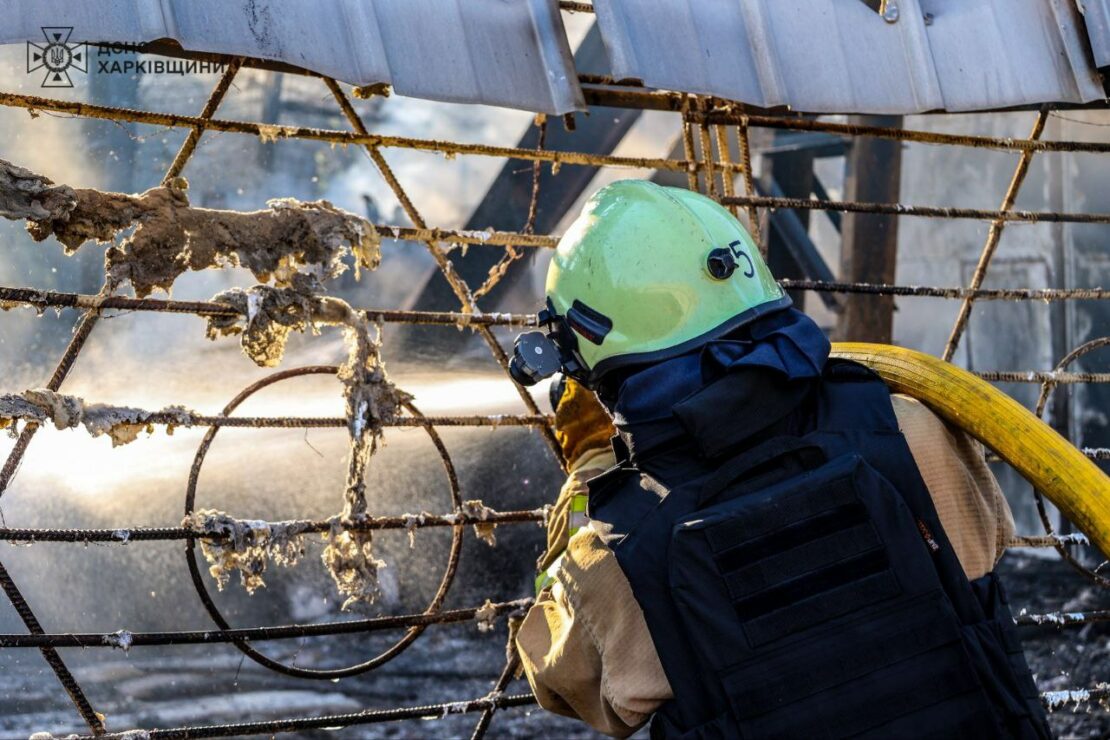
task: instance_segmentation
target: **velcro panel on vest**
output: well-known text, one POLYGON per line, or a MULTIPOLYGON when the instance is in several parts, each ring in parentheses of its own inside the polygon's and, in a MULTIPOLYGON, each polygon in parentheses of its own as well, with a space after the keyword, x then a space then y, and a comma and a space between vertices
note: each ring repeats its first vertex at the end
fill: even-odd
POLYGON ((753 493, 740 480, 716 499, 722 502, 686 517, 672 529, 669 582, 684 628, 702 663, 716 670, 743 737, 849 736, 896 724, 928 707, 966 719, 942 725, 991 735, 993 714, 964 648, 960 622, 945 594, 912 513, 889 483, 857 455, 844 455, 807 472, 753 493))
MULTIPOLYGON (((846 455, 769 488, 728 498, 730 488, 722 493, 726 500, 687 517, 673 528, 669 580, 680 612, 687 613, 697 632, 707 635, 707 662, 720 669, 744 660, 762 645, 786 638, 827 621, 904 594, 906 598, 941 586, 912 516, 896 492, 858 456, 846 455)), ((742 480, 735 487, 744 491, 742 480)))
POLYGON ((817 716, 821 723, 832 723, 830 734, 843 738, 883 725, 897 717, 978 690, 977 678, 963 658, 959 630, 938 591, 919 596, 879 615, 860 616, 836 632, 835 638, 823 633, 762 654, 722 678, 740 725, 754 737, 804 735, 817 716))

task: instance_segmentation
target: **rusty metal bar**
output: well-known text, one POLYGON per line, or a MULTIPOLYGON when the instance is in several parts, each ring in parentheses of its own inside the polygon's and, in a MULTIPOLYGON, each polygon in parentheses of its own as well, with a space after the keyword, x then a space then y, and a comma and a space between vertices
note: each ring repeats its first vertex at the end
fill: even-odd
POLYGON ((791 279, 780 279, 779 283, 786 289, 844 293, 855 293, 956 299, 972 296, 977 300, 1029 300, 1048 301, 1071 300, 1101 300, 1110 298, 1110 289, 975 289, 959 287, 907 286, 791 279))
POLYGON ((124 630, 107 633, 0 634, 0 648, 35 648, 39 647, 72 648, 121 647, 121 638, 125 638, 127 647, 226 643, 238 640, 263 641, 348 634, 360 634, 411 626, 456 623, 502 615, 530 606, 532 599, 526 598, 508 602, 492 603, 487 606, 456 609, 440 612, 390 616, 338 622, 196 631, 133 632, 124 630))
MULTIPOLYGON (((1069 300, 1110 300, 1110 289, 972 289, 961 287, 910 286, 786 279, 778 282, 786 289, 839 293, 851 293, 956 299, 972 296, 977 300, 1034 300, 1047 302, 1069 300)), ((92 308, 189 314, 201 316, 236 316, 239 312, 225 304, 208 301, 180 301, 171 299, 133 298, 113 295, 103 299, 92 295, 0 286, 0 303, 19 304, 38 309, 49 307, 62 308, 92 308)), ((359 309, 369 320, 397 323, 452 326, 458 328, 485 326, 529 327, 538 325, 535 314, 438 312, 379 309, 359 309)))
MULTIPOLYGON (((740 154, 740 163, 745 189, 745 197, 750 198, 756 197, 752 167, 748 119, 745 116, 737 127, 738 142, 740 154)), ((766 258, 766 252, 767 248, 762 239, 758 211, 754 204, 748 204, 747 209, 751 234, 762 255, 766 258)))
POLYGON ((488 230, 488 231, 457 230, 436 228, 416 228, 387 225, 375 225, 379 235, 410 241, 430 241, 495 246, 505 246, 539 248, 555 248, 560 238, 556 235, 539 235, 530 233, 488 230))
MULTIPOLYGON (((89 308, 178 313, 206 316, 238 316, 240 312, 223 303, 208 301, 180 301, 169 299, 133 298, 121 296, 102 297, 89 295, 0 286, 0 302, 17 303, 38 308, 52 307, 69 308, 89 308)), ((439 312, 378 309, 359 309, 369 320, 397 323, 452 326, 456 328, 486 326, 504 326, 523 327, 536 325, 536 316, 531 314, 439 312)))
MULTIPOLYGON (((506 664, 496 680, 489 696, 500 696, 507 687, 520 667, 520 656, 511 642, 507 649, 508 653, 506 664)), ((498 705, 491 703, 482 713, 471 736, 471 740, 482 740, 485 736, 498 705)))
MULTIPOLYGON (((520 426, 541 427, 553 423, 554 416, 540 414, 528 415, 482 415, 401 417, 389 422, 381 422, 382 427, 414 428, 419 427, 516 427, 520 426)), ((198 415, 193 417, 196 426, 216 427, 261 428, 345 428, 348 420, 344 417, 234 417, 198 415)), ((175 414, 169 414, 163 416, 154 413, 148 423, 159 424, 174 424, 175 414)))
MULTIPOLYGON (((152 412, 136 423, 180 427, 285 428, 295 429, 328 428, 344 428, 348 425, 346 417, 315 417, 241 416, 206 415, 187 412, 152 412)), ((388 422, 379 422, 385 428, 470 427, 542 427, 553 422, 553 416, 537 414, 533 415, 483 415, 400 417, 388 422)))
POLYGON ((1097 707, 1110 708, 1110 686, 1101 684, 1093 689, 1076 689, 1042 692, 1041 697, 1042 703, 1049 713, 1066 708, 1070 703, 1077 709, 1080 704, 1097 707))
MULTIPOLYGON (((731 197, 735 195, 735 181, 731 166, 732 165, 730 147, 728 139, 728 129, 723 126, 716 126, 714 129, 720 160, 724 166, 721 172, 723 197, 731 197)), ((739 217, 738 205, 727 206, 734 217, 739 217)))
POLYGON ((1062 611, 1039 614, 1020 614, 1013 619, 1017 626, 1052 626, 1059 627, 1090 624, 1091 623, 1110 621, 1110 610, 1092 610, 1081 612, 1066 612, 1062 611))
POLYGON ((1090 546, 1089 540, 1084 534, 1077 532, 1063 535, 1053 533, 1042 535, 1014 535, 1007 544, 1007 547, 1032 547, 1037 548, 1058 547, 1071 545, 1090 546))
POLYGON ((210 120, 223 99, 242 65, 242 58, 236 57, 229 62, 221 78, 207 100, 200 116, 202 123, 193 126, 168 169, 162 180, 162 185, 166 186, 181 173, 193 153, 206 126, 204 122, 210 120))
POLYGON ((720 197, 716 181, 716 176, 717 170, 714 166, 712 147, 709 128, 709 124, 702 124, 698 127, 702 158, 706 165, 706 169, 704 175, 706 183, 706 192, 708 196, 716 199, 720 197))
POLYGON ((308 140, 347 145, 359 145, 376 148, 400 148, 451 155, 476 155, 548 162, 563 165, 604 166, 643 169, 661 169, 675 171, 688 171, 690 167, 701 169, 706 165, 662 158, 652 158, 591 154, 569 151, 525 149, 472 143, 468 144, 453 142, 374 134, 365 130, 352 132, 292 125, 274 126, 252 122, 221 119, 103 106, 75 101, 65 101, 24 94, 0 92, 0 105, 27 109, 57 112, 81 117, 130 122, 155 126, 191 128, 202 127, 214 131, 245 134, 268 138, 272 137, 308 140))
MULTIPOLYGON (((463 513, 439 514, 409 514, 397 516, 369 516, 358 521, 304 520, 270 523, 308 534, 328 533, 334 527, 341 531, 354 531, 359 532, 482 524, 543 523, 548 515, 544 509, 499 512, 490 509, 479 515, 470 515, 463 513)), ((133 542, 166 541, 197 539, 224 541, 228 536, 202 533, 194 529, 182 527, 146 527, 102 529, 6 528, 0 528, 0 540, 19 543, 98 543, 124 545, 133 542)))
POLYGON ((698 164, 693 135, 692 124, 684 115, 682 122, 682 139, 684 150, 684 155, 688 164, 684 169, 687 175, 688 188, 696 193, 699 189, 698 172, 698 164))
MULTIPOLYGON (((634 89, 635 85, 627 84, 618 89, 603 86, 609 83, 594 83, 587 79, 582 86, 585 102, 591 106, 625 107, 666 112, 680 112, 684 100, 689 94, 670 90, 634 89)), ((772 123, 785 117, 794 122, 801 115, 824 115, 818 111, 799 111, 783 106, 766 108, 712 96, 701 96, 706 100, 708 113, 706 117, 709 123, 734 125, 742 114, 761 118, 752 125, 769 128, 779 127, 772 123)), ((950 112, 949 115, 978 115, 994 112, 1015 112, 1036 111, 1041 107, 1024 105, 984 110, 961 112, 950 112)), ((1055 104, 1054 110, 1107 110, 1106 101, 1099 100, 1084 104, 1055 104)), ((992 148, 1007 149, 1007 139, 999 139, 999 144, 992 148)), ((935 132, 914 132, 931 135, 935 132)), ((861 133, 861 136, 882 134, 861 133)), ((973 139, 986 137, 955 137, 973 139)), ((930 141, 926 143, 948 143, 930 141)))
MULTIPOLYGON (((47 645, 39 646, 41 654, 58 679, 82 718, 95 736, 101 736, 106 732, 102 717, 96 712, 72 674, 55 649, 47 645)), ((19 589, 4 566, 0 562, 0 585, 31 635, 43 635, 45 632, 19 589)))
MULTIPOLYGON (((532 694, 484 697, 467 701, 382 710, 367 710, 354 713, 216 725, 206 725, 165 729, 135 730, 104 735, 102 740, 134 740, 139 737, 149 740, 197 740, 201 738, 238 737, 249 735, 270 735, 314 729, 327 729, 415 719, 436 720, 455 714, 467 714, 484 710, 492 705, 503 708, 535 705, 536 701, 532 694)), ((90 740, 85 736, 71 736, 76 740, 90 740)))
POLYGON ((1061 371, 1040 372, 1036 371, 979 371, 974 373, 981 378, 993 382, 1037 383, 1072 384, 1097 383, 1110 383, 1110 373, 1077 373, 1061 371))
MULTIPOLYGON (((553 423, 554 416, 540 414, 528 415, 486 415, 401 417, 389 422, 382 422, 383 427, 413 428, 418 427, 515 427, 519 426, 540 427, 553 423)), ((347 426, 347 419, 343 417, 330 418, 326 417, 245 417, 195 416, 196 426, 268 428, 340 428, 347 426)), ((173 423, 173 414, 163 418, 152 417, 150 423, 161 424, 173 423)))
MULTIPOLYGON (((972 290, 980 288, 985 278, 987 269, 996 250, 1009 214, 1014 213, 1012 209, 1029 169, 1033 154, 1033 150, 1025 150, 1021 154, 997 215, 991 224, 988 235, 969 285, 972 290)), ((944 349, 943 360, 951 360, 967 325, 972 310, 973 298, 968 297, 964 299, 944 349)), ((1050 109, 1046 106, 1037 114, 1030 136, 1030 141, 1039 139, 1045 127, 1050 109)), ((1110 223, 1110 215, 1104 214, 1104 220, 1093 223, 1110 223)))
POLYGON ((844 201, 828 201, 815 199, 765 196, 734 196, 720 199, 721 204, 796 209, 815 210, 953 219, 989 220, 999 222, 1034 222, 1110 224, 1110 213, 1063 213, 1047 211, 1001 210, 992 210, 951 207, 924 206, 903 204, 844 201))
POLYGON ((1089 142, 1029 139, 952 134, 916 130, 819 121, 795 116, 773 116, 751 113, 711 110, 705 113, 692 112, 688 115, 695 123, 705 122, 715 124, 745 124, 756 127, 800 131, 822 132, 844 136, 865 136, 911 142, 1013 151, 1110 153, 1110 142, 1089 142))

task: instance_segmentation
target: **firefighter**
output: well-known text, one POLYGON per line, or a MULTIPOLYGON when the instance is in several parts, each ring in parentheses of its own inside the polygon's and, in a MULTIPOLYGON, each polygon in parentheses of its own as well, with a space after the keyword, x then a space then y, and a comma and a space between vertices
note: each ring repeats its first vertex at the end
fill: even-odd
POLYGON ((537 583, 538 597, 515 638, 522 665, 542 707, 584 721, 605 734, 626 737, 651 719, 653 737, 981 737, 1044 738, 1050 733, 994 567, 1013 531, 1012 517, 977 442, 944 423, 917 401, 892 394, 880 378, 861 365, 829 357, 830 344, 812 320, 797 310, 774 279, 744 227, 720 205, 698 194, 641 181, 618 181, 596 192, 558 245, 547 276, 543 330, 518 336, 511 369, 518 382, 529 385, 560 370, 568 380, 555 386, 556 427, 571 473, 556 506, 537 583))

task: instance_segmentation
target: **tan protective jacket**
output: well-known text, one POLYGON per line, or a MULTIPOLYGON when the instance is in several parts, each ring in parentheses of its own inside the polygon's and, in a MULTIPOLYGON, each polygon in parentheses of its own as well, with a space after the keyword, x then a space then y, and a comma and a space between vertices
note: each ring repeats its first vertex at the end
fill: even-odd
MULTIPOLYGON (((599 731, 615 737, 627 737, 646 722, 672 694, 641 611, 613 554, 589 525, 569 536, 573 495, 585 493, 587 481, 615 463, 611 449, 581 455, 562 490, 549 526, 548 547, 540 566, 546 568, 566 549, 556 571, 554 584, 542 592, 522 623, 516 641, 524 670, 541 706, 558 714, 581 719, 599 731)), ((892 399, 898 422, 931 495, 942 524, 969 579, 976 578, 992 570, 1013 534, 1013 520, 1008 506, 985 461, 982 447, 966 434, 945 424, 917 400, 895 395, 892 399)))

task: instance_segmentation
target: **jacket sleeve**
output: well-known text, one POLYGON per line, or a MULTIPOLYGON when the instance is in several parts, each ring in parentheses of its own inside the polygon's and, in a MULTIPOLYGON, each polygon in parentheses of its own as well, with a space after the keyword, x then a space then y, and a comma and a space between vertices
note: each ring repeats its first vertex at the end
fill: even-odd
POLYGON ((576 531, 587 523, 585 508, 588 480, 598 475, 615 464, 615 455, 610 446, 581 454, 572 464, 568 476, 548 517, 547 530, 547 546, 537 563, 538 571, 542 573, 547 570, 566 549, 570 538, 576 531))
POLYGON ((932 498, 942 525, 968 578, 975 579, 991 571, 1005 550, 1014 533, 1012 513, 997 482, 986 463, 983 447, 966 433, 945 423, 920 402, 907 396, 894 395, 892 399, 898 422, 932 498))
POLYGON ((541 707, 558 714, 582 719, 595 729, 610 736, 625 737, 638 730, 661 704, 673 696, 641 611, 613 553, 594 530, 587 526, 570 538, 568 548, 558 566, 554 585, 540 594, 517 633, 516 642, 525 672, 541 707))

